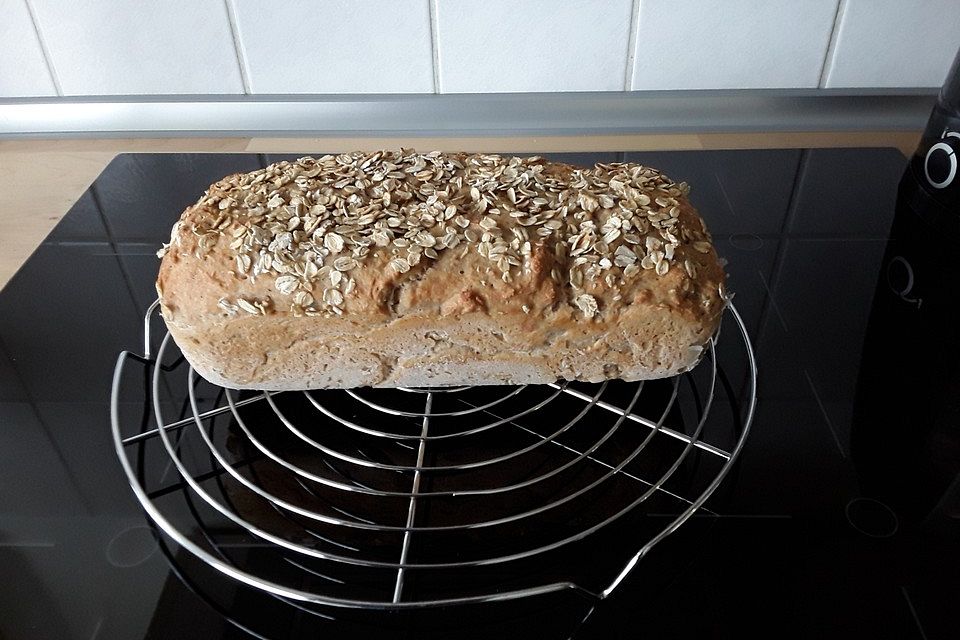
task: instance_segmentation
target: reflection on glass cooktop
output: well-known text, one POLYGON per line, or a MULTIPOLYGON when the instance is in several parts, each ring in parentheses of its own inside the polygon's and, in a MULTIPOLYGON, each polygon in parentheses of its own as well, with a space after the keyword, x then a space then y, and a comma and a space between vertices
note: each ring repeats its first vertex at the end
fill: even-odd
MULTIPOLYGON (((906 161, 897 151, 877 149, 558 154, 550 157, 583 165, 624 159, 649 164, 693 185, 692 197, 711 229, 757 353, 760 376, 759 405, 751 436, 734 471, 707 505, 719 515, 698 515, 653 552, 616 594, 593 613, 576 637, 730 637, 757 634, 780 637, 954 638, 952 613, 960 594, 954 571, 960 564, 956 507, 923 495, 924 512, 902 507, 901 497, 867 489, 860 457, 870 450, 853 444, 871 436, 853 424, 864 338, 895 207, 895 194, 906 161)), ((121 155, 112 162, 0 294, 0 570, 0 638, 184 638, 299 637, 364 637, 377 628, 406 637, 568 636, 567 601, 531 601, 488 616, 483 609, 454 616, 349 616, 334 620, 304 614, 206 573, 186 554, 159 548, 117 462, 109 425, 110 380, 119 351, 140 351, 142 313, 154 299, 155 253, 179 213, 216 179, 281 159, 278 155, 121 155)), ((888 469, 909 478, 911 467, 888 469)))

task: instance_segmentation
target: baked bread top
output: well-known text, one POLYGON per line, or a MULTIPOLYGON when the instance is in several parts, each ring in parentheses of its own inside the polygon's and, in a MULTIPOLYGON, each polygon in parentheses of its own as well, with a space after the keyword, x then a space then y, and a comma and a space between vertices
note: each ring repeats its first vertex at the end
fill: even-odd
POLYGON ((163 258, 157 284, 165 320, 186 326, 245 315, 324 316, 362 325, 387 323, 401 316, 438 314, 446 316, 477 312, 528 316, 532 327, 547 315, 551 323, 616 323, 620 313, 635 303, 668 308, 691 322, 715 326, 724 303, 724 273, 704 223, 687 198, 688 185, 675 183, 654 169, 631 163, 599 164, 588 170, 539 158, 400 150, 350 153, 276 163, 260 171, 231 175, 212 185, 196 204, 186 209, 159 255, 163 258))

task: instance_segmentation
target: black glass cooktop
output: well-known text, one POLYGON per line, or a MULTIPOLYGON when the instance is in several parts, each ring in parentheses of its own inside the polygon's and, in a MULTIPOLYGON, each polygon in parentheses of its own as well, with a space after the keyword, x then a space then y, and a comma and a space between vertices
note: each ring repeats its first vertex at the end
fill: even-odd
POLYGON ((583 165, 624 159, 649 164, 693 185, 692 195, 728 264, 729 283, 756 349, 759 372, 758 410, 749 439, 733 472, 706 506, 718 515, 697 516, 653 551, 610 599, 603 602, 580 628, 571 603, 530 601, 487 615, 484 609, 453 614, 313 616, 209 573, 169 541, 159 545, 117 461, 109 421, 111 375, 120 350, 142 351, 142 314, 153 300, 158 248, 176 217, 212 182, 229 173, 251 170, 283 158, 257 155, 122 155, 113 161, 0 294, 0 638, 194 638, 297 637, 468 637, 617 637, 950 638, 957 636, 956 603, 960 601, 960 500, 955 481, 959 424, 931 434, 910 424, 884 424, 879 406, 907 406, 935 401, 918 393, 882 398, 864 381, 864 363, 882 362, 883 343, 867 339, 869 327, 891 322, 873 302, 877 283, 889 279, 884 258, 905 158, 892 149, 560 154, 551 157, 583 165))

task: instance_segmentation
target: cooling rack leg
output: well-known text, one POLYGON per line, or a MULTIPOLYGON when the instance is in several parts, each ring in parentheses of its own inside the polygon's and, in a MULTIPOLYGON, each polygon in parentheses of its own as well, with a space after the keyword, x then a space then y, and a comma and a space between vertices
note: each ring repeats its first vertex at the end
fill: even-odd
POLYGON ((430 415, 432 410, 433 392, 427 393, 421 434, 418 450, 416 466, 414 473, 406 523, 406 528, 403 538, 400 560, 392 602, 397 603, 401 600, 405 574, 405 567, 412 535, 412 529, 415 517, 417 500, 421 479, 421 470, 423 466, 429 426, 430 415))

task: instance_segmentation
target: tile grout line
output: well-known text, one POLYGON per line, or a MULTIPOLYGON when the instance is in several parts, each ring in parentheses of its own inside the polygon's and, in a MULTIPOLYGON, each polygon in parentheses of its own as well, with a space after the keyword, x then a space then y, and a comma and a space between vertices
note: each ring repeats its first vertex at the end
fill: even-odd
POLYGON ((228 21, 242 83, 243 89, 246 95, 252 95, 249 70, 247 65, 247 61, 242 42, 239 25, 236 14, 236 9, 234 5, 234 0, 224 0, 225 9, 227 13, 228 21))
POLYGON ((633 81, 636 63, 636 49, 639 27, 640 4, 642 0, 633 0, 632 4, 630 24, 630 31, 628 39, 628 45, 626 62, 624 76, 624 91, 632 91, 633 87, 633 81))
POLYGON ((846 10, 847 0, 838 0, 837 7, 835 13, 834 20, 821 68, 818 85, 821 89, 825 87, 836 53, 836 46, 840 28, 846 10))
POLYGON ((441 59, 440 55, 438 5, 438 0, 427 0, 430 25, 431 55, 431 59, 433 75, 434 93, 438 94, 442 93, 440 66, 441 59))
POLYGON ((62 96, 64 95, 59 76, 53 63, 52 56, 49 50, 42 32, 35 12, 30 0, 23 0, 29 15, 44 58, 48 73, 54 86, 57 96, 62 96))

